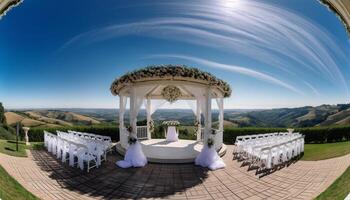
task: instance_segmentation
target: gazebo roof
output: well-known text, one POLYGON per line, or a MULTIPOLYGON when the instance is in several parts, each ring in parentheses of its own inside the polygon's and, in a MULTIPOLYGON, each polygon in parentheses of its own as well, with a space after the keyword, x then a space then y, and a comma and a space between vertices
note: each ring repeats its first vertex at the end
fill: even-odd
POLYGON ((336 14, 343 23, 350 37, 350 1, 348 0, 321 0, 319 1, 325 5, 336 14))
POLYGON ((218 90, 222 93, 223 97, 229 97, 231 94, 231 90, 230 85, 226 82, 222 80, 207 72, 202 71, 197 68, 193 68, 182 65, 175 65, 170 64, 166 65, 155 65, 133 71, 126 74, 116 79, 112 84, 110 89, 113 95, 118 95, 123 88, 136 84, 159 83, 167 83, 171 81, 176 81, 186 83, 191 83, 204 85, 208 86, 213 87, 218 90))

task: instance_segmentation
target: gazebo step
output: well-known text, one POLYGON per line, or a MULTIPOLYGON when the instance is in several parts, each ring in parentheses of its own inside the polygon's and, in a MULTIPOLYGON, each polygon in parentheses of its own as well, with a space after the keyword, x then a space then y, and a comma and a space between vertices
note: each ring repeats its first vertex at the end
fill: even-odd
MULTIPOLYGON (((153 139, 149 140, 140 141, 143 147, 143 150, 147 158, 148 162, 155 163, 167 163, 171 164, 182 163, 193 163, 196 157, 202 149, 203 143, 191 140, 180 140, 177 142, 167 142, 163 139, 153 139)), ((115 146, 116 150, 119 154, 125 156, 126 150, 122 147, 119 141, 115 146)), ((226 145, 223 144, 221 148, 218 153, 221 157, 225 155, 227 149, 226 145)))

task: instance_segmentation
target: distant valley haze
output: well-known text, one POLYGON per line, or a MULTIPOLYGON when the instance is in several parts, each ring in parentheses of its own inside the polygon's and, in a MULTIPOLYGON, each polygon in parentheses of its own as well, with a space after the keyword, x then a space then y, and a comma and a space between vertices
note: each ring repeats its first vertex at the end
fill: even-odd
MULTIPOLYGON (((322 105, 314 107, 309 106, 294 108, 264 109, 225 109, 224 118, 226 127, 303 127, 322 126, 345 125, 350 124, 350 104, 339 104, 335 105, 322 105)), ((54 127, 80 125, 94 125, 106 123, 112 123, 116 125, 119 113, 117 109, 88 109, 74 108, 68 109, 66 108, 56 109, 7 109, 5 115, 7 120, 10 125, 20 122, 26 126, 37 127, 54 127)), ((165 120, 178 120, 181 124, 193 126, 194 122, 194 115, 192 109, 159 109, 151 116, 157 124, 165 120)), ((138 120, 140 122, 146 120, 146 112, 143 108, 139 113, 138 120)), ((214 124, 218 122, 218 110, 212 110, 212 116, 214 124)), ((128 122, 129 114, 127 109, 125 116, 125 121, 128 122)))

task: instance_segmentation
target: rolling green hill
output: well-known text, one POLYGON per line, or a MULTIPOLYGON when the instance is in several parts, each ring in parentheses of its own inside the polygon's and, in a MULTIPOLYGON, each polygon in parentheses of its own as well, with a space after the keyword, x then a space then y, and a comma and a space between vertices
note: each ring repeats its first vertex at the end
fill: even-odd
POLYGON ((320 126, 341 125, 345 125, 350 124, 350 104, 341 104, 337 105, 323 105, 315 107, 310 106, 297 108, 289 108, 273 109, 256 111, 244 112, 246 113, 226 114, 225 112, 225 119, 226 119, 237 124, 241 127, 257 126, 258 127, 305 127, 320 126))
MULTIPOLYGON (((308 106, 296 108, 264 109, 266 110, 241 110, 227 109, 224 114, 225 122, 225 127, 306 127, 321 126, 346 125, 350 125, 350 104, 339 104, 337 105, 323 105, 314 107, 308 106)), ((9 125, 14 124, 20 120, 24 126, 39 127, 45 126, 54 127, 80 125, 93 125, 101 123, 116 123, 118 118, 118 109, 62 109, 48 110, 40 109, 38 110, 23 110, 7 111, 5 114, 9 125)), ((157 124, 165 120, 178 120, 183 125, 193 125, 195 117, 192 111, 188 109, 159 109, 151 116, 157 124)), ((213 109, 212 114, 213 125, 217 124, 218 118, 218 111, 213 109)), ((146 114, 145 110, 140 110, 137 120, 142 121, 146 119, 146 114)), ((125 112, 125 122, 128 122, 129 113, 125 112)))
POLYGON ((26 111, 9 111, 5 113, 5 116, 9 125, 14 125, 20 121, 23 126, 32 127, 60 127, 64 126, 83 125, 94 125, 102 123, 95 118, 75 113, 66 111, 54 110, 28 110, 26 111))

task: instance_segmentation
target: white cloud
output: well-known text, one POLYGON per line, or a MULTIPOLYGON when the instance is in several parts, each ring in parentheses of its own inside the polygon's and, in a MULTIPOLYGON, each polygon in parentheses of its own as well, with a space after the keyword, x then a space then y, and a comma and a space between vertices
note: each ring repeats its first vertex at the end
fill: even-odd
POLYGON ((289 90, 299 94, 303 94, 303 92, 302 92, 293 86, 282 81, 274 77, 267 74, 262 73, 258 71, 250 69, 246 67, 224 64, 204 59, 189 56, 172 54, 158 54, 160 55, 156 55, 148 56, 148 58, 160 57, 175 58, 182 59, 195 62, 212 68, 220 69, 236 73, 245 75, 253 78, 272 83, 279 86, 283 87, 289 90))
MULTIPOLYGON (((183 2, 164 2, 159 5, 170 8, 165 15, 161 14, 154 18, 150 18, 124 24, 116 24, 89 31, 76 36, 62 46, 61 50, 76 44, 89 44, 127 35, 139 35, 163 39, 179 41, 208 47, 248 57, 261 63, 265 71, 269 71, 287 76, 294 80, 304 81, 306 75, 317 76, 348 93, 347 83, 336 61, 338 58, 349 64, 349 61, 335 41, 323 28, 299 14, 286 9, 260 2, 248 0, 235 5, 212 2, 201 3, 183 2)), ((272 79, 261 74, 257 75, 247 69, 239 69, 240 73, 252 76, 259 77, 294 91, 299 90, 279 80, 272 79)))

